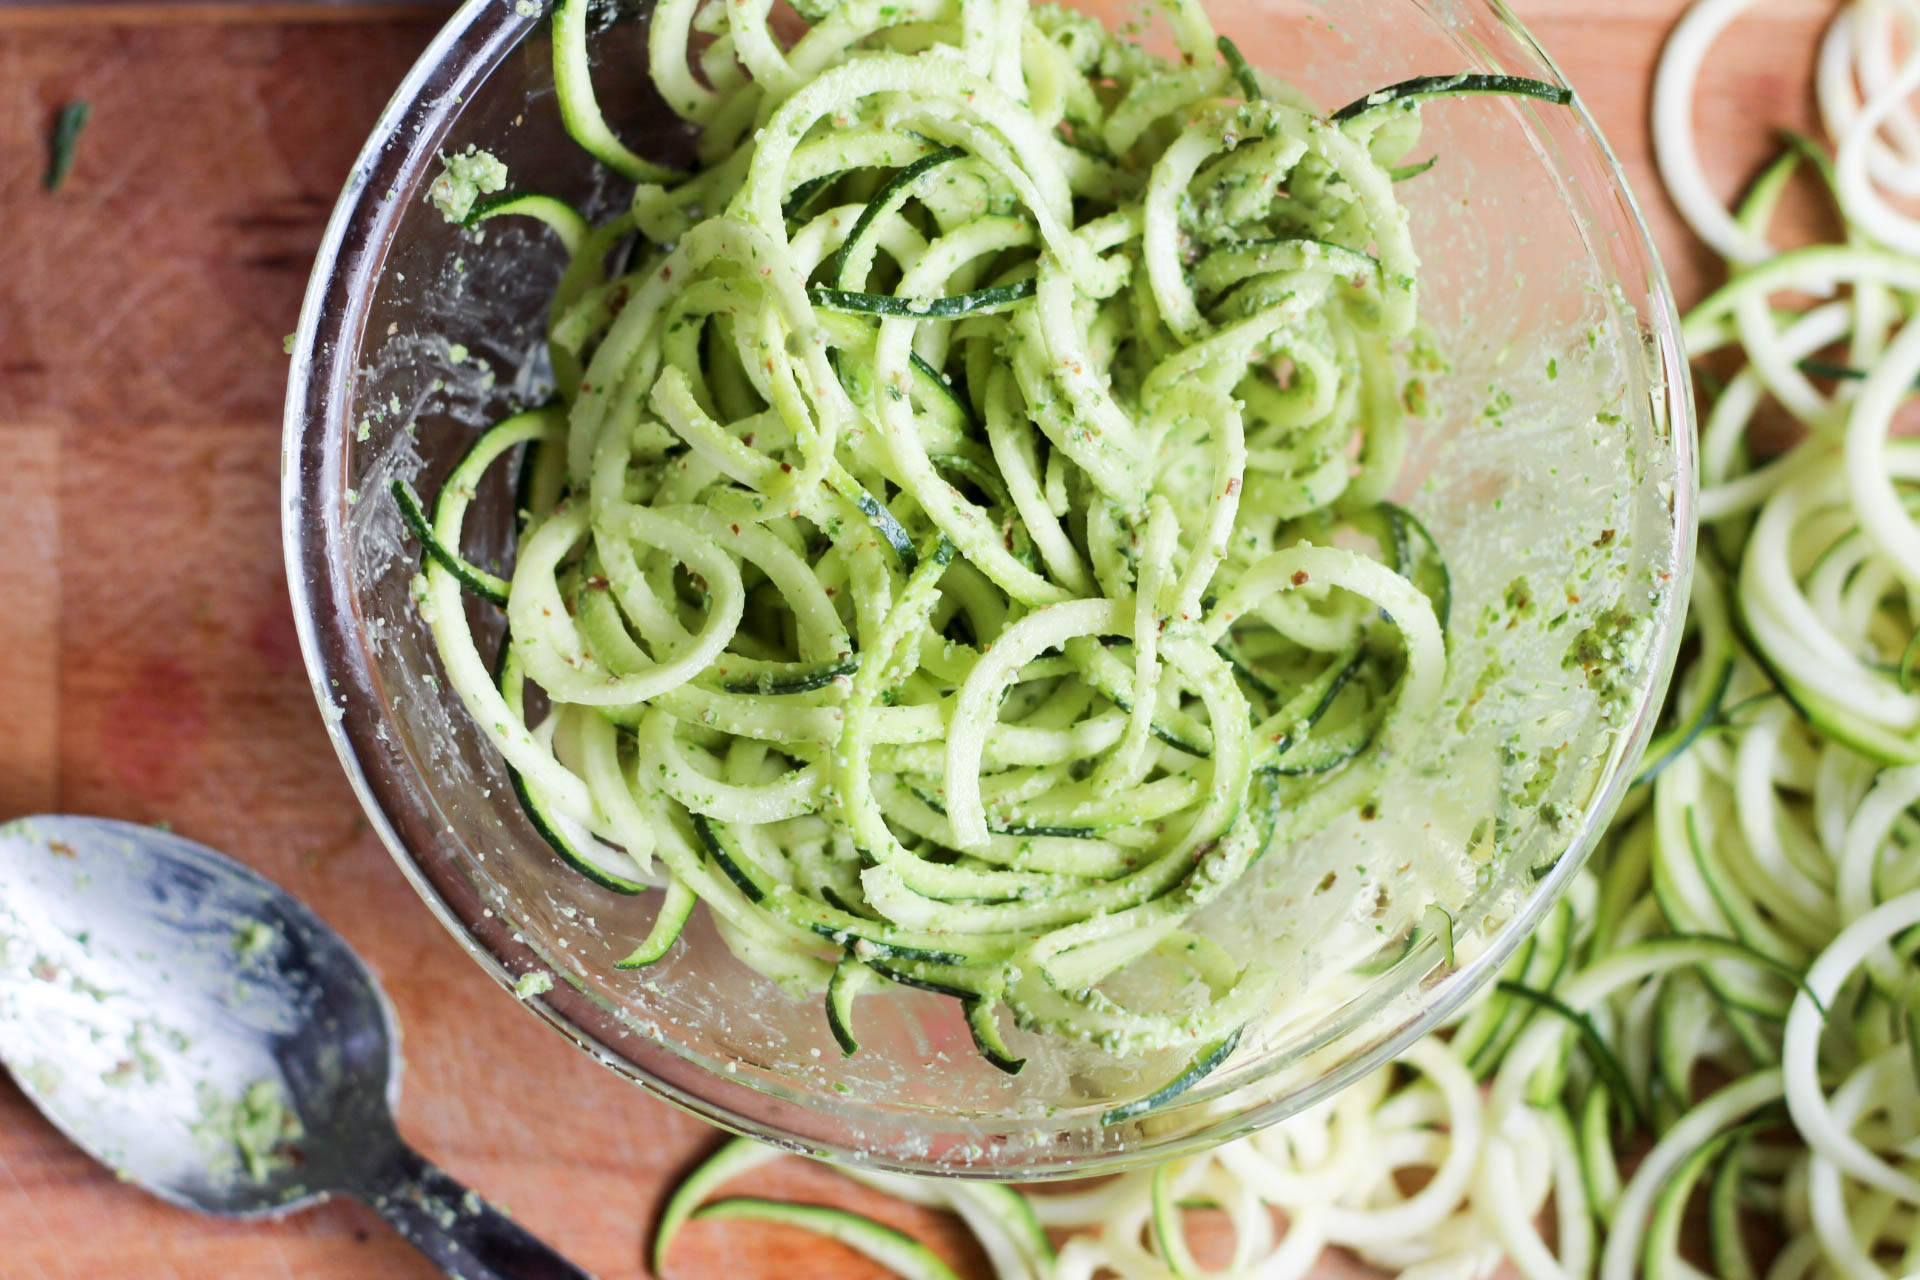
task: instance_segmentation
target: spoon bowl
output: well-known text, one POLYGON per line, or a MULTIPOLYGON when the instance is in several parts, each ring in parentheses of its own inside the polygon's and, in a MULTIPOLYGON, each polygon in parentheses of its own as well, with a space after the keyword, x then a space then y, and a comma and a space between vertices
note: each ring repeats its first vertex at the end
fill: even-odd
POLYGON ((368 967, 328 925, 278 886, 210 848, 155 827, 85 817, 45 816, 0 825, 0 1058, 31 1100, 74 1142, 126 1180, 180 1206, 235 1218, 280 1216, 344 1192, 366 1200, 452 1276, 485 1278, 583 1277, 581 1272, 406 1146, 392 1123, 402 1072, 399 1030, 390 1004, 368 967))

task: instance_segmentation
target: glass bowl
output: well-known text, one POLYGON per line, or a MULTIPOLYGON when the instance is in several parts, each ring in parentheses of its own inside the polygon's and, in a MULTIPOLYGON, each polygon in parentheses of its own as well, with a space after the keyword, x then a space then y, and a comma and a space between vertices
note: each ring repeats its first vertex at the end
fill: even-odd
MULTIPOLYGON (((1301 844, 1271 851, 1205 926, 1232 948, 1286 958, 1290 977, 1223 1067, 1163 1107, 1110 1124, 1102 1113, 1179 1073, 1176 1057, 1132 1060, 1012 1033, 1030 1066, 1012 1078, 978 1060, 951 1000, 903 988, 862 999, 863 1051, 843 1059, 816 1001, 796 1001, 734 959, 701 914, 666 960, 636 973, 613 968, 649 926, 659 896, 607 892, 563 865, 524 820, 501 763, 440 680, 431 641, 408 596, 419 558, 387 490, 397 476, 430 495, 480 427, 543 395, 542 320, 563 259, 548 235, 499 220, 477 235, 450 225, 422 198, 443 154, 475 143, 506 161, 514 187, 555 193, 605 217, 624 196, 566 137, 557 118, 544 17, 528 0, 469 0, 393 95, 339 200, 317 260, 297 335, 285 420, 283 541, 304 656, 342 763, 374 826, 428 906, 498 982, 543 969, 562 979, 528 1006, 605 1065, 713 1122, 801 1150, 895 1170, 1025 1179, 1098 1173, 1227 1140, 1323 1098, 1433 1027, 1491 975, 1565 890, 1629 785, 1672 667, 1689 582, 1693 525, 1690 397, 1671 296, 1622 176, 1585 110, 1497 96, 1430 103, 1421 150, 1440 162, 1400 187, 1424 262, 1423 315, 1440 357, 1417 361, 1423 401, 1395 497, 1420 515, 1452 562, 1454 597, 1447 702, 1418 751, 1403 753, 1375 802, 1301 844), (1448 948, 1428 903, 1452 918, 1448 948)), ((1555 68, 1502 6, 1478 0, 1212 0, 1209 13, 1255 65, 1288 78, 1329 108, 1415 74, 1492 70, 1559 81, 1555 68)), ((688 141, 645 86, 643 22, 604 16, 592 43, 606 115, 637 148, 668 159, 688 141)), ((473 554, 509 555, 512 496, 501 477, 472 509, 473 554)), ((474 605, 482 643, 501 624, 474 605)))

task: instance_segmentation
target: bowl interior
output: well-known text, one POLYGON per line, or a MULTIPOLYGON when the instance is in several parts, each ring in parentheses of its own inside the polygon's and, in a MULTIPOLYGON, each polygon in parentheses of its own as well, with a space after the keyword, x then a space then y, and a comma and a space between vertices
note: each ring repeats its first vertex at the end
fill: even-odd
MULTIPOLYGON (((409 598, 419 554, 387 492, 397 478, 430 495, 481 426, 545 395, 544 306, 565 259, 546 231, 508 218, 467 233, 422 200, 443 152, 479 145, 507 163, 512 187, 554 193, 604 217, 626 194, 569 142, 558 120, 543 21, 477 0, 456 16, 390 106, 338 208, 304 313, 288 412, 288 560, 311 669, 343 758, 372 818, 429 903, 498 977, 542 965, 564 980, 533 1006, 606 1062, 725 1125, 891 1167, 1035 1176, 1103 1167, 1218 1139, 1313 1100, 1428 1026, 1488 975, 1566 884, 1621 794, 1669 673, 1690 564, 1689 408, 1666 287, 1618 174, 1582 110, 1486 96, 1431 103, 1417 157, 1437 156, 1433 169, 1400 185, 1425 266, 1420 289, 1429 350, 1408 350, 1404 397, 1417 408, 1395 499, 1418 515, 1450 561, 1452 593, 1447 700, 1420 747, 1396 759, 1376 798, 1300 844, 1272 849, 1204 926, 1236 954, 1282 955, 1288 979, 1224 1069, 1168 1108, 1120 1125, 1100 1122, 1112 1102, 1148 1091, 1183 1065, 1015 1034, 1029 1068, 1009 1078, 978 1059, 953 1001, 907 990, 864 998, 861 1054, 842 1058, 816 1000, 796 1000, 735 959, 701 914, 666 960, 635 974, 613 969, 650 925, 659 895, 621 896, 563 866, 525 821, 500 762, 441 681, 432 643, 409 598), (1453 920, 1452 958, 1433 936, 1431 903, 1453 920)), ((1213 0, 1208 12, 1254 64, 1290 80, 1328 109, 1413 74, 1490 69, 1558 79, 1526 35, 1487 4, 1403 0, 1213 0)), ((644 84, 644 17, 608 20, 591 41, 606 114, 640 150, 671 160, 687 139, 644 84)), ((499 467, 469 516, 470 552, 511 562, 512 479, 499 467)), ((497 640, 499 615, 474 604, 476 634, 497 640)), ((1085 0, 1079 5, 1115 25, 1129 15, 1085 0)))

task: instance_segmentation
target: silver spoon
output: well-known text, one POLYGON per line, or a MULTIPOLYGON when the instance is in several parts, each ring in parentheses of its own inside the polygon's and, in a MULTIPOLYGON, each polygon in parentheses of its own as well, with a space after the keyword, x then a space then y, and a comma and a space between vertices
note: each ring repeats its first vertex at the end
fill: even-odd
POLYGON ((584 1272, 409 1147, 393 1126, 402 1065, 393 1010, 371 973, 341 938, 304 905, 268 881, 212 849, 152 827, 92 818, 47 816, 0 825, 0 1059, 36 1105, 75 1143, 126 1179, 177 1205, 236 1218, 277 1217, 345 1192, 363 1199, 449 1275, 464 1280, 591 1280, 584 1272))

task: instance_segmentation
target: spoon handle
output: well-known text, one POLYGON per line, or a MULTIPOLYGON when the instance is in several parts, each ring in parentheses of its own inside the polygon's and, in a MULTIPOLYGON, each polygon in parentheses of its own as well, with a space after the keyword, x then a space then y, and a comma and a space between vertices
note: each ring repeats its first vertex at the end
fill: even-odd
POLYGON ((400 1141, 356 1193, 387 1220, 401 1235, 455 1280, 589 1280, 593 1278, 422 1155, 400 1141))

